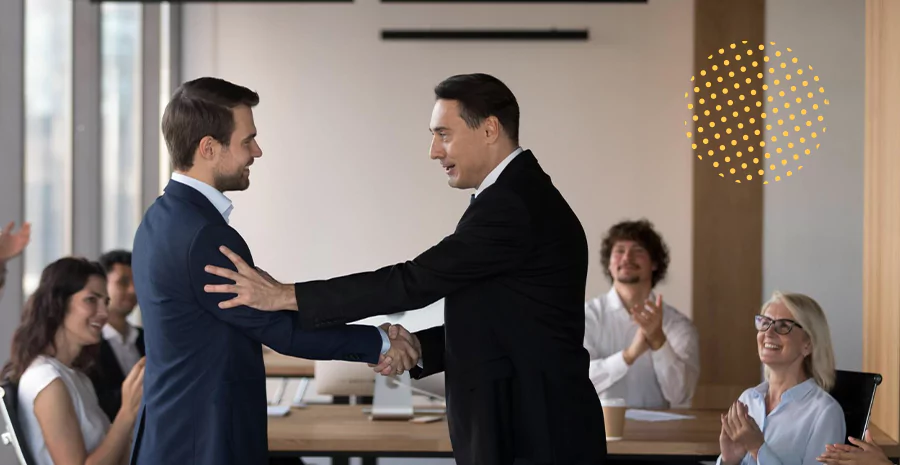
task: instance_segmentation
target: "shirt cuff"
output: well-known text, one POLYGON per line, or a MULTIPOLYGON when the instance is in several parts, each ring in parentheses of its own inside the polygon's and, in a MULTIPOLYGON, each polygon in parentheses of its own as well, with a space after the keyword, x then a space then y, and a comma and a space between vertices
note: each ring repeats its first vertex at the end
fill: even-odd
POLYGON ((764 441, 757 454, 757 465, 781 465, 781 460, 768 446, 764 441))
POLYGON ((386 332, 380 327, 376 327, 381 335, 382 341, 382 346, 380 354, 384 355, 387 353, 391 346, 390 340, 386 332))
POLYGON ((617 381, 623 377, 629 371, 629 366, 624 359, 624 351, 620 351, 605 360, 606 369, 607 375, 617 381))

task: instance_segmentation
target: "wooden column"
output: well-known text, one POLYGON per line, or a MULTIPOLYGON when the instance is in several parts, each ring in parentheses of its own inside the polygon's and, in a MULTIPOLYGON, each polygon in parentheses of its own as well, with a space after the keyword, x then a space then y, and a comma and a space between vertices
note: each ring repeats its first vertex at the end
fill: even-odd
POLYGON ((765 55, 757 47, 764 43, 765 0, 724 1, 720 0, 695 0, 694 83, 700 90, 694 94, 694 107, 700 110, 699 119, 693 123, 693 142, 699 145, 695 152, 693 212, 693 319, 700 335, 701 373, 693 404, 694 408, 725 408, 735 401, 743 390, 761 382, 753 319, 762 304, 763 211, 762 180, 755 170, 740 167, 745 160, 752 167, 754 157, 762 158, 762 121, 758 116, 761 110, 752 105, 763 96, 762 82, 753 71, 750 84, 743 80, 749 75, 738 73, 739 67, 765 55), (714 62, 726 73, 721 83, 713 76, 711 88, 704 87, 714 62), (742 114, 736 118, 745 126, 737 130, 735 119, 720 125, 718 118, 731 117, 733 108, 742 114), (716 103, 726 107, 727 113, 702 115, 703 108, 715 108, 716 103), (733 128, 734 134, 714 140, 714 135, 724 127, 733 128), (735 108, 725 106, 728 98, 739 103, 735 108), (745 53, 751 46, 757 54, 752 58, 745 53), (737 52, 744 52, 741 62, 733 59, 737 52), (735 135, 738 143, 734 148, 728 145, 735 135), (752 107, 749 114, 742 110, 747 103, 752 107), (723 86, 731 89, 727 95, 721 95, 723 86), (734 70, 738 76, 728 77, 727 70, 734 70), (740 94, 746 95, 747 100, 737 101, 740 94), (718 95, 712 101, 710 93, 718 91, 718 95), (748 121, 752 114, 758 115, 754 122, 748 121), (723 61, 730 56, 730 65, 723 65, 723 61), (707 156, 707 150, 717 151, 713 156, 707 156), (710 121, 718 124, 716 128, 709 128, 710 121), (736 174, 730 174, 730 167, 736 167, 736 174), (740 84, 740 91, 733 88, 734 83, 740 84), (707 77, 701 77, 701 70, 706 70, 707 77), (718 150, 723 141, 727 149, 718 150), (750 90, 757 92, 750 98, 750 90))
POLYGON ((900 28, 900 3, 895 0, 866 0, 866 78, 864 198, 863 339, 863 370, 882 374, 883 382, 878 390, 872 414, 872 422, 894 440, 900 440, 900 130, 900 28))

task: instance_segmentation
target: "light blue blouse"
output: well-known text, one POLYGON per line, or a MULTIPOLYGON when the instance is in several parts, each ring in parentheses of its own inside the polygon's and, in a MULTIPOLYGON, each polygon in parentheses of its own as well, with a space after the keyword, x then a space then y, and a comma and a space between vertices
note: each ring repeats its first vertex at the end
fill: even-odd
MULTIPOLYGON (((779 405, 766 417, 765 399, 768 388, 768 382, 764 382, 757 387, 748 389, 738 398, 747 406, 749 414, 756 422, 763 434, 765 441, 758 454, 758 461, 754 461, 748 452, 741 461, 740 465, 820 465, 816 458, 825 452, 825 444, 844 443, 846 439, 846 426, 842 408, 833 397, 816 384, 815 379, 811 378, 787 390, 783 395, 779 405)), ((717 465, 723 464, 721 454, 717 461, 717 465)))

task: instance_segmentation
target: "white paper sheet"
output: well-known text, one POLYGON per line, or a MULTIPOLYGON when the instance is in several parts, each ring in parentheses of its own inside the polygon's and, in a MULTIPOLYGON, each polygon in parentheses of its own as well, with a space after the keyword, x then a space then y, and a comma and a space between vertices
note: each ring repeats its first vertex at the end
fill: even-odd
POLYGON ((267 406, 267 416, 283 416, 287 415, 290 410, 291 406, 289 405, 279 405, 275 406, 267 406))
POLYGON ((689 415, 677 414, 666 412, 655 411, 635 409, 628 409, 626 412, 626 418, 631 420, 640 421, 656 422, 661 421, 670 421, 691 419, 695 417, 689 415))

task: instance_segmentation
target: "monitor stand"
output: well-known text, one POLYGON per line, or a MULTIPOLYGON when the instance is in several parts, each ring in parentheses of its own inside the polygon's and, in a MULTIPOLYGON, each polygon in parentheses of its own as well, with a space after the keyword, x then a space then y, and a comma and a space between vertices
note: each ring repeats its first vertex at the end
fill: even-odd
POLYGON ((414 413, 410 383, 410 376, 408 372, 404 372, 401 376, 391 376, 375 375, 374 397, 370 416, 370 420, 408 420, 414 418, 414 413), (400 383, 395 383, 395 379, 400 383))

